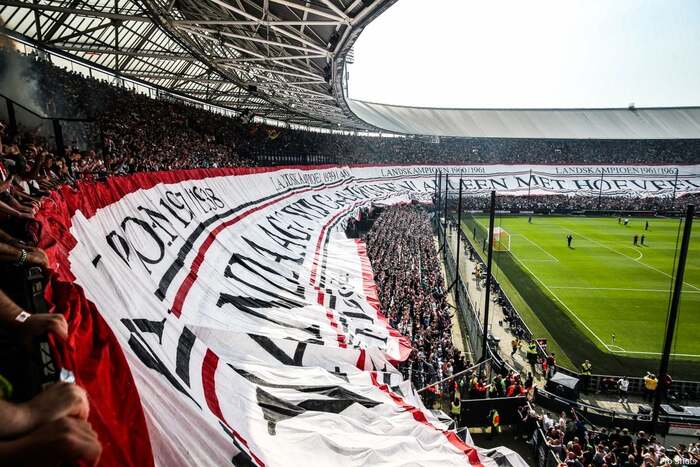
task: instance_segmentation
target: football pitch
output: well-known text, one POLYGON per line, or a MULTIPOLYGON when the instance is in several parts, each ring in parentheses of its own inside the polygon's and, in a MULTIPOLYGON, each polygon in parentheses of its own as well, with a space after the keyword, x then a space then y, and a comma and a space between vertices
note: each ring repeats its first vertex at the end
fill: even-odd
MULTIPOLYGON (((625 371, 632 374, 656 369, 662 348, 677 250, 680 244, 679 219, 632 218, 627 226, 618 223, 617 217, 548 217, 533 216, 530 224, 527 216, 503 216, 496 218, 496 225, 510 234, 510 252, 496 252, 496 276, 537 337, 547 337, 569 365, 578 367, 584 359, 590 358, 596 371, 614 374, 625 371), (634 234, 645 235, 645 245, 633 246, 634 234), (567 235, 574 237, 570 249, 567 245, 567 235), (649 230, 644 229, 649 220, 649 230)), ((695 225, 688 257, 676 333, 672 350, 672 369, 700 377, 700 225, 695 225)), ((477 244, 480 248, 488 226, 488 217, 470 217, 462 224, 466 234, 472 240, 475 226, 477 230, 477 244)), ((677 380, 691 377, 676 374, 677 380)))

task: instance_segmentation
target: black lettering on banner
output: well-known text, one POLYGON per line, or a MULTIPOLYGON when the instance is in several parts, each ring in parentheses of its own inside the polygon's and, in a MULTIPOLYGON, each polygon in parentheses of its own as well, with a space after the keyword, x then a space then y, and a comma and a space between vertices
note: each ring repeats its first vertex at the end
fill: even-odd
POLYGON ((264 257, 266 254, 271 257, 276 261, 274 262, 280 263, 284 260, 292 262, 299 265, 303 264, 303 255, 296 258, 277 253, 267 249, 259 245, 253 241, 245 237, 240 237, 259 254, 264 257))
POLYGON ((580 190, 586 189, 588 190, 592 190, 595 188, 591 185, 591 181, 587 179, 583 179, 585 180, 574 180, 577 189, 580 190))
POLYGON ((114 231, 111 231, 106 237, 106 241, 109 246, 129 268, 131 267, 129 263, 130 249, 128 242, 125 238, 114 231), (115 238, 118 240, 120 249, 115 242, 115 238))
POLYGON ((638 181, 636 180, 630 180, 632 184, 641 189, 646 191, 647 189, 647 181, 645 180, 638 181))
POLYGON ((349 312, 341 312, 343 316, 346 316, 354 319, 371 321, 370 322, 370 323, 374 323, 374 319, 366 314, 365 313, 349 312))
POLYGON ((210 211, 216 210, 217 206, 209 197, 207 193, 203 190, 197 187, 193 187, 192 190, 193 195, 200 201, 204 203, 208 203, 209 205, 210 211), (204 192, 204 195, 200 194, 204 192))
POLYGON ((596 190, 601 190, 601 187, 603 187, 602 189, 606 191, 610 190, 611 188, 611 184, 606 180, 602 180, 598 179, 593 182, 593 184, 596 190))
POLYGON ((662 180, 650 180, 651 184, 658 190, 663 190, 667 188, 665 185, 665 182, 662 180))
POLYGON ((121 222, 121 227, 127 236, 126 226, 130 223, 134 224, 139 227, 150 236, 155 242, 159 251, 157 257, 153 258, 147 256, 135 247, 134 242, 130 242, 137 255, 144 265, 145 268, 150 275, 151 271, 146 264, 157 264, 162 260, 165 254, 165 245, 164 243, 153 229, 147 222, 137 218, 128 216, 121 222))
POLYGON ((507 183, 505 178, 503 177, 498 178, 500 179, 492 179, 494 178, 489 179, 491 183, 491 188, 494 189, 500 188, 504 190, 508 189, 507 183))
POLYGON ((267 382, 252 373, 236 368, 229 364, 232 369, 257 386, 256 391, 257 402, 262 410, 264 418, 268 423, 268 431, 270 435, 276 435, 276 427, 278 423, 309 411, 339 414, 352 405, 357 403, 366 408, 373 408, 381 403, 355 393, 343 387, 335 385, 323 386, 281 385, 267 382), (326 397, 321 399, 317 398, 310 398, 295 404, 284 400, 264 390, 260 386, 275 388, 293 389, 301 392, 315 394, 326 397))
MULTIPOLYGON (((294 245, 304 250, 306 245, 292 241, 266 229, 263 225, 259 225, 259 228, 271 239, 276 243, 282 247, 286 249, 291 251, 288 245, 294 245)), ((301 256, 305 255, 305 251, 300 252, 301 256)))
MULTIPOLYGON (((281 234, 293 239, 307 241, 311 240, 311 234, 302 230, 303 226, 297 222, 290 223, 286 228, 282 228, 274 222, 272 221, 276 219, 272 216, 267 216, 267 220, 271 226, 281 234), (298 233, 299 236, 292 234, 292 231, 298 233)), ((309 226, 306 230, 312 230, 309 226)))
POLYGON ((186 221, 179 216, 170 204, 165 202, 164 199, 161 198, 159 202, 160 205, 167 209, 169 213, 179 221, 182 223, 185 228, 190 224, 191 220, 190 221, 186 221))
MULTIPOLYGON (((319 326, 315 324, 307 327, 298 326, 275 319, 271 318, 260 312, 256 311, 257 309, 278 308, 290 309, 292 301, 288 300, 278 302, 249 297, 236 296, 224 293, 221 293, 217 302, 216 306, 220 308, 227 304, 232 306, 237 309, 250 315, 283 327, 300 330, 314 337, 308 343, 313 343, 322 344, 319 326)), ((298 303, 297 307, 303 306, 298 303)))
POLYGON ((280 211, 289 215, 294 216, 301 217, 308 220, 313 221, 318 220, 323 218, 323 216, 314 214, 314 211, 306 211, 295 205, 298 203, 292 203, 280 209, 280 211))
POLYGON ((189 388, 190 386, 189 371, 191 352, 196 339, 196 337, 192 331, 185 327, 179 338, 178 343, 176 359, 176 373, 189 388))
POLYGON ((178 237, 177 233, 174 233, 167 229, 161 222, 162 221, 168 224, 172 227, 172 224, 169 219, 165 217, 162 213, 153 210, 142 206, 139 206, 137 209, 146 213, 151 220, 152 224, 151 225, 154 229, 158 228, 167 234, 170 238, 167 244, 169 247, 172 243, 178 237))
MULTIPOLYGON (((196 241, 203 235, 208 232, 207 228, 213 224, 237 213, 247 208, 282 195, 284 192, 274 194, 246 202, 219 214, 215 214, 197 225, 186 239, 177 254, 177 256, 160 279, 158 288, 154 293, 161 301, 165 299, 166 294, 175 277, 184 266, 184 260, 191 251, 196 241)), ((178 193, 166 192, 166 196, 170 193, 174 198, 180 197, 186 205, 186 201, 182 195, 178 193)), ((192 210, 188 207, 192 219, 194 217, 192 210)))
POLYGON ((215 206, 221 209, 225 207, 225 203, 219 198, 217 197, 212 189, 207 187, 203 190, 208 195, 210 200, 215 204, 215 206))
POLYGON ((565 185, 565 181, 556 179, 552 179, 553 182, 557 184, 559 190, 563 190, 566 188, 565 185))
POLYGON ((210 211, 204 209, 200 200, 196 197, 195 197, 190 189, 184 188, 184 193, 189 197, 190 201, 199 208, 199 211, 206 214, 206 213, 210 211))
POLYGON ((260 346, 264 350, 284 365, 295 366, 303 366, 303 357, 308 343, 298 342, 293 357, 291 357, 282 349, 273 342, 270 338, 259 335, 249 334, 248 336, 260 346))
POLYGON ((475 179, 474 181, 477 186, 478 189, 481 190, 485 189, 488 187, 488 183, 484 180, 479 179, 475 179))
POLYGON ((194 212, 190 209, 181 193, 175 193, 170 191, 166 191, 165 196, 169 202, 165 204, 161 198, 161 204, 165 206, 180 222, 182 222, 184 227, 188 226, 194 218, 194 212), (186 211, 189 215, 189 219, 185 220, 174 212, 170 206, 170 205, 174 206, 177 210, 184 211, 186 208, 186 211), (175 201, 178 198, 182 199, 182 204, 175 201))
POLYGON ((324 203, 322 200, 332 203, 333 203, 333 201, 328 195, 322 194, 314 194, 311 198, 317 203, 324 206, 330 210, 336 210, 340 208, 336 202, 332 205, 324 203))
POLYGON ((378 336, 365 329, 359 329, 359 327, 356 331, 356 334, 361 334, 379 341, 385 343, 386 345, 387 339, 388 338, 378 336))
POLYGON ((613 182, 618 190, 621 189, 627 189, 627 181, 625 180, 613 180, 613 182))
POLYGON ((238 264, 247 270, 256 275, 272 286, 302 299, 304 298, 304 288, 298 282, 298 273, 294 272, 292 280, 274 269, 264 265, 250 258, 234 252, 231 257, 224 271, 224 276, 244 283, 250 286, 250 284, 241 280, 233 272, 231 266, 238 264), (296 284, 296 290, 292 290, 282 287, 278 282, 270 279, 269 274, 273 274, 295 286, 296 284), (268 274, 263 274, 249 264, 251 263, 268 274))
MULTIPOLYGON (((192 397, 178 379, 172 373, 154 350, 148 343, 142 334, 151 333, 155 334, 158 338, 159 345, 162 345, 162 338, 165 322, 165 318, 161 321, 152 321, 144 319, 121 319, 121 323, 131 332, 128 342, 130 348, 146 367, 163 375, 175 389, 192 400, 197 407, 201 409, 201 405, 192 397)), ((189 361, 189 354, 187 357, 189 361)))
POLYGON ((294 203, 307 210, 317 211, 321 216, 325 217, 329 215, 330 211, 318 205, 310 203, 307 199, 302 198, 294 203))

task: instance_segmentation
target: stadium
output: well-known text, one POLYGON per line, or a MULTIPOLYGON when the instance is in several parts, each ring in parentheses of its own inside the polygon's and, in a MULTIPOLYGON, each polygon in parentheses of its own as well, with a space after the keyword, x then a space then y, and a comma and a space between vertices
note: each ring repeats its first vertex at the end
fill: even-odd
MULTIPOLYGON (((588 49, 600 40, 614 50, 625 38, 605 39, 604 26, 628 30, 578 1, 533 5, 511 1, 509 13, 481 2, 381 0, 0 0, 0 465, 209 466, 447 465, 498 466, 643 466, 700 464, 700 165, 700 105, 698 93, 700 8, 672 1, 677 23, 627 57, 588 49), (629 64, 628 73, 646 69, 633 60, 655 60, 666 82, 653 86, 619 72, 623 88, 652 89, 663 97, 649 105, 601 104, 610 84, 591 83, 591 95, 555 83, 578 73, 582 89, 593 74, 500 53, 529 42, 518 27, 532 31, 534 51, 575 39, 572 24, 602 24, 570 52, 591 68, 596 54, 629 64), (684 61, 686 69, 664 70, 664 60, 684 61), (519 66, 511 74, 497 67, 510 61, 519 66), (452 61, 463 67, 452 72, 437 66, 452 61), (541 8, 525 21, 522 8, 541 8), (546 97, 572 97, 563 106, 546 97), (540 83, 524 91, 517 82, 540 83)), ((623 2, 606 12, 635 22, 642 13, 654 24, 669 21, 666 10, 623 2)))

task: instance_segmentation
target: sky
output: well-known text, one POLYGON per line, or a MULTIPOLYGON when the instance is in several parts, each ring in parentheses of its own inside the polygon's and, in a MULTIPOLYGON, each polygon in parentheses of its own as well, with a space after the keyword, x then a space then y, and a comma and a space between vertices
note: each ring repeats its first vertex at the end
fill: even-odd
POLYGON ((367 26, 355 43, 355 63, 349 66, 349 95, 354 99, 397 105, 449 108, 598 108, 621 107, 700 106, 700 0, 400 0, 367 26))

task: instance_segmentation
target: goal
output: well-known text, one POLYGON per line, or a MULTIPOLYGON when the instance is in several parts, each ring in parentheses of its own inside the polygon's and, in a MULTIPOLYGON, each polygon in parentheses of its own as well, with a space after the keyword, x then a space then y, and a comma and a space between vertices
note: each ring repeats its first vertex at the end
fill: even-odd
POLYGON ((505 230, 500 227, 495 227, 493 234, 493 251, 511 251, 511 237, 509 233, 505 230))

